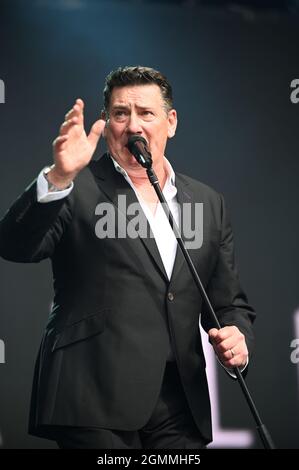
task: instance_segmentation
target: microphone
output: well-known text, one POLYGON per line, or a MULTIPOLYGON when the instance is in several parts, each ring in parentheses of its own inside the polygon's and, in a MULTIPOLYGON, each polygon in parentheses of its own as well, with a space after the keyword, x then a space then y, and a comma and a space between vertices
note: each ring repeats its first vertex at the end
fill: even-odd
POLYGON ((127 147, 131 153, 136 159, 138 163, 147 169, 151 168, 152 164, 152 158, 151 154, 148 149, 147 145, 148 145, 146 140, 141 136, 139 134, 135 134, 131 136, 130 136, 128 140, 127 147))

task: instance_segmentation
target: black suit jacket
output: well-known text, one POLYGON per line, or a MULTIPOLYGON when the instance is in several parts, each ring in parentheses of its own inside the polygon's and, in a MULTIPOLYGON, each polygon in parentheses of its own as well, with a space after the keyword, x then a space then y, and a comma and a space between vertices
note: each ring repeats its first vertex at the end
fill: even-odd
MULTIPOLYGON (((99 239, 94 231, 99 218, 94 208, 100 203, 113 202, 118 221, 127 216, 117 209, 117 195, 126 195, 128 202, 137 202, 134 192, 121 174, 117 173, 109 156, 105 156, 98 161, 94 161, 77 176, 72 193, 65 199, 44 204, 37 202, 35 181, 15 203, 2 220, 0 226, 0 254, 7 259, 20 262, 37 262, 50 256, 52 262, 55 294, 53 306, 43 337, 36 365, 31 404, 30 433, 50 437, 54 426, 61 425, 99 427, 123 430, 135 430, 142 427, 149 419, 159 394, 163 373, 171 344, 188 402, 202 436, 207 442, 211 440, 210 405, 205 370, 205 363, 198 326, 200 311, 203 325, 206 330, 213 326, 205 312, 205 307, 178 247, 172 278, 168 280, 154 238, 113 238, 99 239)), ((251 325, 254 315, 240 286, 233 258, 233 239, 222 196, 205 185, 181 174, 176 174, 177 197, 180 204, 202 202, 204 213, 203 246, 190 253, 221 324, 238 326, 245 335, 250 351, 252 343, 251 325)))

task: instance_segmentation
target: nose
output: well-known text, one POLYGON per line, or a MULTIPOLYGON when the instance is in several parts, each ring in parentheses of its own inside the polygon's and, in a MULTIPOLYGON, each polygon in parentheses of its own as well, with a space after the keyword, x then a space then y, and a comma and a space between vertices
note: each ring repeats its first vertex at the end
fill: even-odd
POLYGON ((128 119, 126 131, 129 134, 141 134, 142 132, 142 128, 140 122, 140 120, 137 114, 132 112, 129 117, 128 119))

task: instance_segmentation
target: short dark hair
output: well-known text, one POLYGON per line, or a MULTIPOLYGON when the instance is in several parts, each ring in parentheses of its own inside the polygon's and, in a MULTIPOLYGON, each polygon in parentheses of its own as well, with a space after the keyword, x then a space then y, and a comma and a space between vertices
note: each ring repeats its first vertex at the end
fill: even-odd
POLYGON ((139 85, 155 84, 159 86, 164 103, 165 109, 167 113, 173 106, 172 88, 166 77, 153 68, 140 66, 127 66, 123 67, 120 67, 108 74, 105 81, 105 86, 103 91, 104 105, 103 113, 107 114, 108 113, 112 91, 116 87, 121 87, 139 85))

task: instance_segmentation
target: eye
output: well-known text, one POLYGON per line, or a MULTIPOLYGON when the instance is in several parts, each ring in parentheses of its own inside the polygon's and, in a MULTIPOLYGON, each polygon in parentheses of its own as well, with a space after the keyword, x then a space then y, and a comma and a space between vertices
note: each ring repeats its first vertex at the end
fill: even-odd
POLYGON ((155 117, 153 112, 149 110, 143 110, 141 113, 141 115, 142 119, 146 121, 150 121, 154 119, 154 117, 155 117))
POLYGON ((117 121, 121 121, 125 120, 128 114, 128 112, 126 110, 122 109, 117 109, 113 111, 113 118, 117 121))

